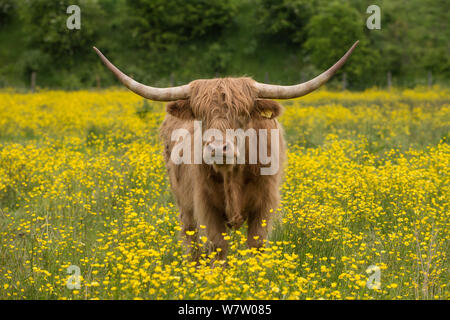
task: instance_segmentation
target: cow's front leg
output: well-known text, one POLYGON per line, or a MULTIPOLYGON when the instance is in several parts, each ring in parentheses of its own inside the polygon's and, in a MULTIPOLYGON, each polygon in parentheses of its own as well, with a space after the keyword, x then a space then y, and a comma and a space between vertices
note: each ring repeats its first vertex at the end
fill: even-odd
POLYGON ((268 237, 270 220, 268 215, 258 214, 260 213, 254 213, 249 215, 248 224, 248 230, 247 243, 249 248, 261 248, 264 244, 268 237))
POLYGON ((224 212, 221 212, 217 207, 216 209, 208 199, 207 194, 197 194, 195 204, 195 215, 200 226, 204 226, 205 227, 204 231, 207 237, 208 253, 211 253, 217 250, 217 259, 224 260, 226 257, 228 249, 228 242, 224 239, 224 235, 226 232, 226 222, 224 216, 224 212))
POLYGON ((205 226, 205 233, 207 238, 208 246, 208 254, 217 251, 217 259, 224 260, 226 257, 228 249, 228 242, 224 238, 226 231, 226 227, 225 220, 222 214, 212 208, 206 208, 209 204, 205 203, 202 210, 206 210, 201 214, 200 224, 205 226))
POLYGON ((225 208, 226 214, 228 220, 227 224, 230 228, 239 229, 244 222, 246 217, 244 217, 242 207, 242 186, 241 177, 237 174, 232 173, 234 172, 228 172, 224 174, 225 208))
POLYGON ((198 231, 197 224, 193 215, 193 210, 185 209, 181 209, 180 217, 182 228, 182 236, 184 240, 184 244, 186 249, 186 253, 191 261, 198 261, 200 252, 199 253, 198 235, 198 231))
POLYGON ((263 189, 260 195, 260 201, 256 200, 254 202, 258 205, 252 209, 249 214, 248 219, 248 228, 247 243, 250 248, 258 248, 262 247, 265 243, 268 237, 272 222, 272 218, 276 209, 277 209, 279 201, 278 193, 273 190, 268 190, 265 193, 263 189))

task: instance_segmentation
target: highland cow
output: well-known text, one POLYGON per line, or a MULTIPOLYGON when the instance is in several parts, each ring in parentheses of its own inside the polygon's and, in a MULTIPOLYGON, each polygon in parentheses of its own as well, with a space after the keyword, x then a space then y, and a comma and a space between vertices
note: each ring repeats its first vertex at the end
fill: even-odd
POLYGON ((270 85, 257 82, 250 78, 223 78, 193 81, 186 85, 168 88, 154 88, 139 83, 124 74, 107 60, 99 50, 94 48, 104 63, 126 87, 145 98, 160 101, 171 101, 166 107, 167 115, 160 128, 160 134, 164 147, 164 156, 172 190, 180 212, 180 217, 185 244, 192 259, 198 259, 197 241, 200 232, 204 232, 208 240, 210 252, 217 251, 218 259, 225 259, 229 243, 224 238, 228 228, 239 229, 246 221, 248 226, 247 243, 250 248, 260 248, 268 238, 272 217, 278 206, 280 198, 280 185, 285 159, 285 143, 280 125, 276 118, 283 112, 280 103, 267 99, 290 99, 308 94, 327 82, 345 62, 356 46, 357 41, 338 62, 322 74, 307 82, 291 86, 270 85), (172 160, 175 146, 180 143, 187 143, 178 156, 184 156, 188 160, 178 164, 172 160), (201 141, 201 155, 209 154, 210 161, 199 161, 195 157, 196 134, 201 141), (252 150, 259 155, 264 145, 268 154, 265 160, 270 159, 270 163, 261 159, 250 161, 252 157, 252 150), (215 129, 219 134, 204 140, 204 135, 208 129, 215 129), (261 170, 270 166, 277 169, 269 174, 262 174, 261 170), (200 134, 195 132, 196 121, 201 121, 200 134), (229 130, 236 130, 241 133, 230 138, 229 130), (256 140, 251 137, 251 132, 256 132, 256 140), (173 135, 181 131, 185 136, 173 135))

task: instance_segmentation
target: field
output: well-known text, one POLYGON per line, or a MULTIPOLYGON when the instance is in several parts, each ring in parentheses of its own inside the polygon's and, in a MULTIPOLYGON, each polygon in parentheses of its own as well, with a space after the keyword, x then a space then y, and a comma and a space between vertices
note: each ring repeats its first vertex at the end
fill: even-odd
POLYGON ((211 256, 204 255, 199 266, 187 261, 179 236, 178 212, 168 186, 157 130, 164 116, 163 104, 146 101, 126 91, 119 90, 66 92, 54 91, 26 94, 9 91, 0 91, 0 299, 353 299, 449 299, 450 147, 448 143, 450 124, 450 90, 438 87, 427 89, 381 91, 372 89, 360 93, 319 91, 300 99, 283 102, 286 112, 280 117, 289 145, 288 164, 285 170, 281 207, 273 212, 276 220, 268 245, 262 252, 249 251, 245 246, 246 228, 225 235, 231 245, 227 266, 210 266, 211 256), (80 287, 69 289, 66 284, 74 284, 73 270, 80 270, 80 287))

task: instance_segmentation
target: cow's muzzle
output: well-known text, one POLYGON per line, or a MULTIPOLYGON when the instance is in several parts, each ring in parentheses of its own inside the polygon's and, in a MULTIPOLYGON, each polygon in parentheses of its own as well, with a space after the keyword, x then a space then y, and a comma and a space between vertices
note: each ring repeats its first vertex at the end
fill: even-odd
POLYGON ((236 163, 236 159, 239 154, 238 150, 231 141, 220 141, 216 140, 211 142, 206 143, 204 150, 205 161, 209 164, 224 165, 231 165, 236 163))

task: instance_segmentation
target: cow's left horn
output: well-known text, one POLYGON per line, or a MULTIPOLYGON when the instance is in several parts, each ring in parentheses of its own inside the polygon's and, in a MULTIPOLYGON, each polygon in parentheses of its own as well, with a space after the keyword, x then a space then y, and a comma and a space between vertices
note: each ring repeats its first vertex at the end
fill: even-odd
POLYGON ((189 97, 190 90, 190 86, 188 85, 166 88, 157 88, 144 85, 134 80, 122 72, 116 67, 95 47, 93 47, 96 52, 99 56, 103 62, 124 85, 129 89, 135 93, 145 98, 157 101, 173 101, 177 100, 186 99, 189 97))
POLYGON ((346 53, 343 57, 330 68, 329 69, 313 79, 303 83, 295 85, 289 86, 273 85, 260 83, 256 82, 255 86, 258 92, 258 98, 277 99, 289 99, 303 96, 313 91, 318 88, 329 80, 344 64, 355 48, 359 42, 358 39, 353 45, 346 53))

